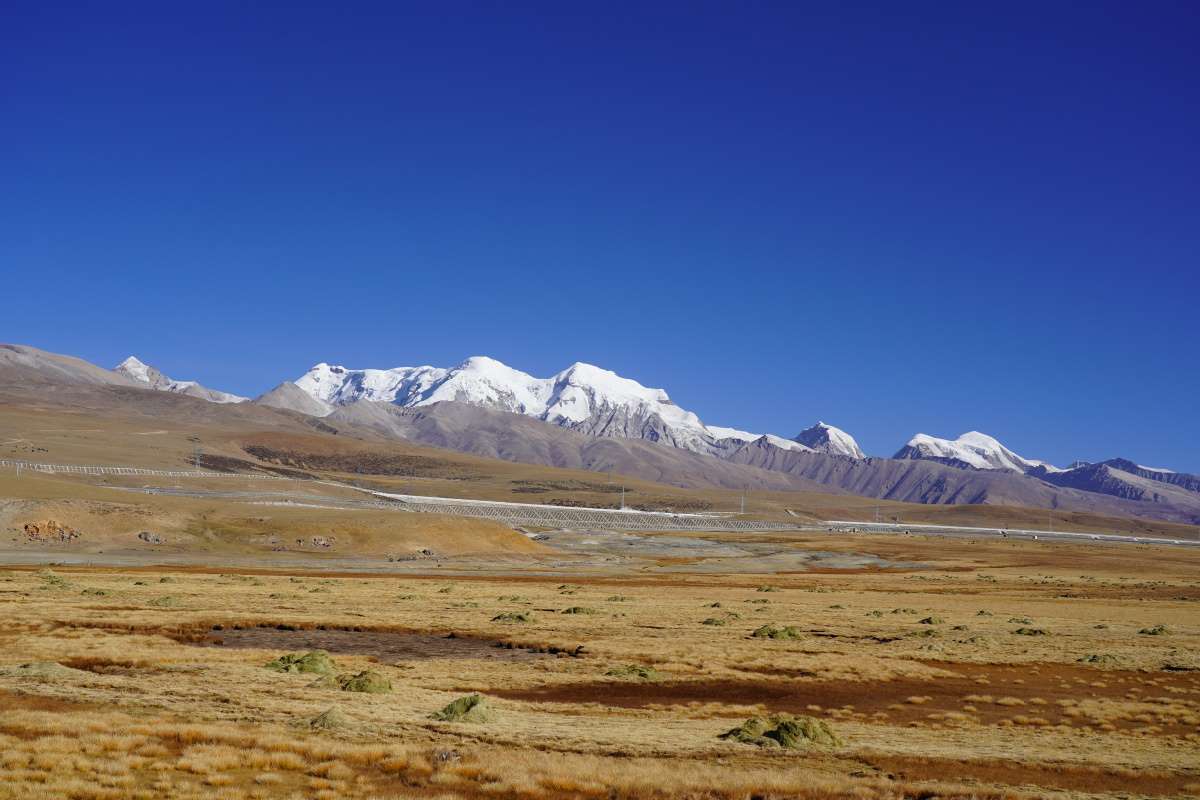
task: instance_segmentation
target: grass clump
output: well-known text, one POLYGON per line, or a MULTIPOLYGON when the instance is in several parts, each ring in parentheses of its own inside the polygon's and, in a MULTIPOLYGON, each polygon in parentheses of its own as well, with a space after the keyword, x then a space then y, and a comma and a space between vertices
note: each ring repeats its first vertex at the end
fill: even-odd
POLYGON ((598 613, 597 610, 592 608, 579 606, 575 606, 564 609, 561 613, 575 615, 579 614, 588 615, 592 615, 598 613))
POLYGON ((336 669, 336 665, 325 650, 317 650, 302 654, 298 653, 286 654, 266 664, 265 668, 280 672, 295 673, 309 673, 321 675, 332 675, 336 669))
POLYGON ((930 616, 919 620, 919 624, 930 625, 935 625, 944 624, 944 619, 940 617, 936 616, 930 616))
POLYGON ((456 699, 437 712, 431 715, 433 719, 446 722, 486 723, 494 720, 494 714, 487 701, 482 695, 476 693, 456 699))
POLYGON ((653 681, 661 680, 663 676, 660 672, 649 666, 633 664, 628 664, 612 668, 606 671, 605 675, 610 677, 629 678, 640 680, 653 681))
POLYGON ((392 692, 390 681, 376 671, 366 670, 358 673, 340 675, 336 678, 341 691, 368 693, 376 694, 392 692))
POLYGON ((148 605, 157 607, 172 608, 180 606, 181 602, 177 597, 170 595, 160 597, 148 600, 148 605))
POLYGON ((770 624, 765 624, 754 630, 751 634, 751 638, 759 638, 775 640, 798 640, 803 638, 803 634, 798 630, 792 626, 780 627, 770 624))
POLYGON ((706 619, 700 624, 711 626, 723 626, 727 624, 727 620, 720 618, 711 617, 706 619))
POLYGON ((827 723, 810 716, 794 716, 786 714, 779 714, 766 717, 752 717, 741 725, 719 736, 722 740, 733 741, 763 747, 779 747, 787 749, 796 749, 808 746, 838 746, 843 744, 827 723))
POLYGON ((606 598, 606 602, 625 602, 630 600, 629 596, 619 595, 612 595, 606 598))
POLYGON ((1027 617, 1010 617, 1008 622, 1014 624, 1022 624, 1027 625, 1032 623, 1031 619, 1027 617))
POLYGON ((777 592, 779 591, 776 587, 768 585, 759 586, 756 591, 761 593, 772 592, 777 592))
POLYGON ((1022 627, 1015 629, 1013 634, 1029 636, 1044 636, 1048 635, 1048 631, 1042 628, 1026 627, 1022 627))
POLYGON ((343 713, 334 706, 308 721, 308 726, 313 729, 320 730, 332 730, 346 727, 349 721, 343 713))
POLYGON ((533 621, 533 616, 528 612, 504 612, 493 617, 491 622, 512 623, 529 623, 533 621))
POLYGON ((1160 624, 1152 627, 1143 628, 1138 631, 1139 635, 1155 636, 1166 635, 1170 632, 1165 626, 1160 624))
POLYGON ((1121 660, 1114 655, 1108 654, 1091 654, 1080 658, 1076 660, 1080 663, 1095 664, 1110 664, 1117 663, 1121 660))

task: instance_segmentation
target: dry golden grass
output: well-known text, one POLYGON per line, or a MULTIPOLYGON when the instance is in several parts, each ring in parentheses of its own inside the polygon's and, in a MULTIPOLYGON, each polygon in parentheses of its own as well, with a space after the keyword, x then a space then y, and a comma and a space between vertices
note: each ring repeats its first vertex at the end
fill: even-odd
POLYGON ((922 795, 1005 797, 1031 792, 1184 796, 1200 787, 1200 682, 1197 567, 1186 555, 1154 550, 1032 544, 941 554, 942 540, 856 539, 851 546, 900 545, 935 568, 910 572, 736 576, 705 575, 395 576, 53 568, 0 570, 0 797, 609 797, 894 797, 922 795), (716 738, 754 713, 809 713, 830 721, 846 744, 833 750, 770 752, 716 738), (377 670, 394 686, 388 695, 353 694, 313 685, 313 676, 272 672, 263 664, 307 640, 335 643, 341 671, 377 670), (485 724, 437 722, 429 714, 469 691, 487 694, 495 719, 485 724), (796 627, 803 635, 793 642, 754 639, 748 633, 767 622, 796 627), (608 676, 607 671, 630 663, 651 666, 662 675, 658 682, 608 676), (344 726, 315 730, 308 722, 331 707, 343 714, 344 726), (1051 632, 1039 637, 1014 635, 1015 618, 1051 632), (527 612, 530 623, 494 621, 503 612, 527 612), (1137 631, 1155 623, 1171 633, 1148 638, 1137 631), (728 620, 722 627, 702 624, 717 613, 728 620), (379 635, 388 632, 421 633, 421 639, 379 635), (411 641, 415 649, 401 653, 388 646, 411 641), (577 605, 599 613, 563 614, 577 605))

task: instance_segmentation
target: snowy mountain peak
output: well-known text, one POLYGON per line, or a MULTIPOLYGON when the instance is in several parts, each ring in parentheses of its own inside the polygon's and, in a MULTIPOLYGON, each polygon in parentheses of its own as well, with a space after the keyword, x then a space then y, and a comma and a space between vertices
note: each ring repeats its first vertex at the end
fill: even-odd
POLYGON ((865 455, 853 437, 844 431, 819 420, 815 425, 799 433, 793 440, 798 443, 814 451, 837 455, 842 455, 857 459, 864 459, 865 455))
POLYGON ((203 387, 194 381, 184 381, 171 379, 160 371, 131 355, 115 367, 113 371, 124 375, 157 390, 183 394, 218 403, 235 403, 246 402, 248 398, 203 387))
POLYGON ((992 436, 976 431, 970 431, 953 440, 949 440, 918 433, 894 457, 898 459, 921 459, 941 461, 986 470, 1011 470, 1022 474, 1041 466, 1052 472, 1059 469, 1041 460, 1025 458, 1008 449, 992 436))

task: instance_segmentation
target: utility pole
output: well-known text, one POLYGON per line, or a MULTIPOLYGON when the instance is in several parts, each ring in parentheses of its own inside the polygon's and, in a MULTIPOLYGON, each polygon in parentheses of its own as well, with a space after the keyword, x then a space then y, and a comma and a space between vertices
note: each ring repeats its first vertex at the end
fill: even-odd
POLYGON ((625 488, 622 483, 621 492, 621 501, 620 506, 621 510, 625 510, 625 488))
POLYGON ((746 489, 744 489, 741 496, 741 510, 740 512, 743 516, 746 512, 746 489))
POLYGON ((200 466, 200 457, 201 455, 199 442, 198 441, 194 443, 193 454, 193 464, 195 469, 199 470, 200 466))

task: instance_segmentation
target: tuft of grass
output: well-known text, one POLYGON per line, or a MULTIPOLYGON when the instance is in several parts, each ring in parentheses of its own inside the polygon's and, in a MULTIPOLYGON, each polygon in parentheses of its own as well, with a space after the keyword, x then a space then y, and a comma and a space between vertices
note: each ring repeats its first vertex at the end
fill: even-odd
POLYGON ((529 612, 504 612, 493 617, 491 621, 505 623, 528 623, 533 622, 534 618, 529 612))
POLYGON ((167 595, 149 600, 147 604, 154 607, 173 608, 180 606, 181 602, 177 597, 170 595, 167 595))
POLYGON ((349 721, 343 713, 336 707, 332 707, 324 712, 309 720, 308 724, 310 728, 321 730, 329 730, 343 728, 347 726, 349 721))
POLYGON ((456 699, 437 712, 431 715, 433 719, 446 722, 486 723, 494 720, 494 714, 487 701, 482 695, 476 693, 456 699))
POLYGON ((323 675, 332 675, 336 670, 336 665, 325 650, 317 650, 302 654, 296 653, 286 654, 266 664, 265 668, 280 672, 295 673, 309 673, 323 675))
POLYGON ((826 722, 810 716, 797 716, 779 714, 766 717, 752 717, 738 727, 719 735, 720 739, 763 747, 778 747, 788 749, 796 749, 808 746, 840 746, 842 742, 826 722))
POLYGON ((1169 634, 1169 630, 1163 625, 1159 624, 1152 627, 1143 628, 1138 631, 1138 635, 1157 636, 1169 634))
POLYGON ((1091 654, 1080 658, 1076 660, 1081 663, 1096 664, 1103 664, 1118 663, 1120 659, 1114 655, 1108 654, 1091 654))
POLYGON ((710 617, 703 620, 701 624, 711 626, 723 626, 727 624, 726 619, 710 617))
POLYGON ((935 625, 944 624, 944 619, 940 617, 936 616, 930 616, 919 620, 919 624, 930 625, 935 625))
POLYGON ((593 615, 599 612, 595 609, 581 606, 575 606, 564 609, 561 614, 580 615, 593 615))
POLYGON ((635 664, 628 664, 609 669, 605 673, 606 676, 623 678, 631 678, 640 680, 653 681, 661 680, 664 676, 652 667, 635 664))
POLYGON ((756 591, 761 593, 770 592, 777 592, 779 591, 776 587, 768 585, 759 586, 756 591))
POLYGON ((765 624, 754 630, 750 635, 753 638, 761 638, 775 640, 798 640, 803 638, 803 634, 798 630, 792 626, 778 627, 772 624, 765 624))
POLYGON ((339 675, 336 680, 342 691, 378 694, 392 692, 392 687, 390 681, 376 671, 366 670, 358 673, 339 675))
POLYGON ((1014 630, 1013 633, 1018 635, 1033 636, 1044 636, 1049 635, 1047 630, 1041 628, 1029 627, 1021 627, 1014 630))

